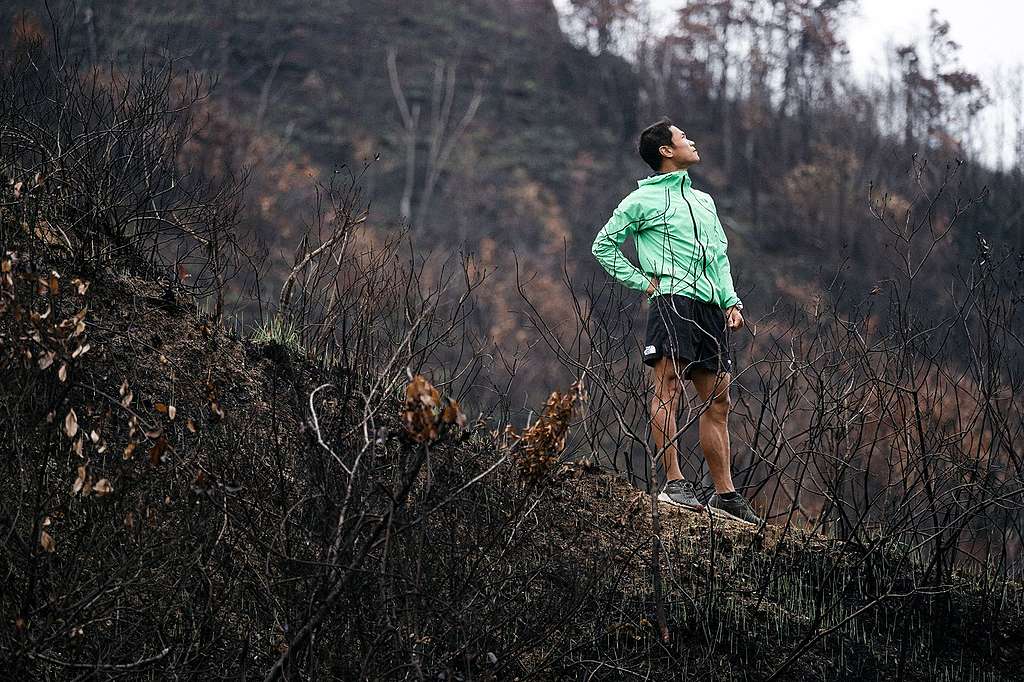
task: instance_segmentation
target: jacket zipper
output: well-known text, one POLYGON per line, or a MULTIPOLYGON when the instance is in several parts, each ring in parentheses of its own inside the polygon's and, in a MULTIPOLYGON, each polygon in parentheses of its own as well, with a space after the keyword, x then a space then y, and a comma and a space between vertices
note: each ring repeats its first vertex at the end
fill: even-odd
MULTIPOLYGON (((707 276, 707 248, 700 242, 695 217, 690 203, 685 194, 684 188, 685 186, 685 182, 680 183, 680 193, 683 199, 686 203, 690 214, 694 232, 695 242, 701 249, 703 268, 702 272, 707 276)), ((694 294, 696 297, 696 280, 694 280, 694 294)))

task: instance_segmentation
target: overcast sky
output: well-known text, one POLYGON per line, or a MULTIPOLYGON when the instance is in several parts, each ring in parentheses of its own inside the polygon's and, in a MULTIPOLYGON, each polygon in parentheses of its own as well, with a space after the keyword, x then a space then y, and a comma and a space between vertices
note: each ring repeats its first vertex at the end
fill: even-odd
MULTIPOLYGON (((1020 33, 1024 27, 1024 2, 1019 0, 860 0, 857 8, 844 27, 842 33, 848 44, 854 73, 862 80, 883 69, 883 54, 887 43, 908 42, 915 38, 922 39, 927 33, 930 9, 938 9, 939 17, 951 23, 949 37, 961 45, 960 54, 962 66, 978 74, 987 86, 991 86, 1000 68, 1007 78, 1012 70, 1024 62, 1024 42, 1020 33)), ((981 117, 980 142, 983 146, 983 161, 993 165, 999 153, 1008 165, 1011 161, 1014 141, 1010 105, 1005 99, 991 104, 981 117), (998 125, 1001 117, 1005 125, 1001 132, 998 125)), ((684 5, 686 0, 650 0, 653 8, 670 13, 672 9, 684 5)), ((999 93, 992 91, 993 98, 998 99, 999 93)))
MULTIPOLYGON (((994 83, 997 71, 1001 68, 1006 79, 1014 68, 1024 63, 1024 43, 1021 33, 1024 28, 1024 0, 859 0, 858 7, 844 26, 842 33, 848 44, 854 73, 863 80, 882 69, 886 44, 924 38, 927 33, 930 8, 938 9, 940 18, 950 22, 950 38, 961 45, 961 66, 978 74, 988 87, 994 83)), ((1010 105, 1005 99, 990 106, 983 114, 980 130, 985 162, 992 164, 1000 153, 1009 164, 1013 148, 1014 136, 1010 105), (1005 126, 1001 132, 998 124, 1001 117, 1005 126)), ((686 0, 649 0, 653 10, 672 20, 672 10, 686 4, 686 0)), ((555 0, 555 5, 564 10, 569 0, 555 0)), ((992 91, 993 98, 999 98, 1000 93, 992 91)))
MULTIPOLYGON (((961 59, 964 67, 983 74, 989 72, 999 65, 1012 65, 1021 62, 1024 57, 1021 42, 1021 28, 1024 21, 1024 4, 1018 0, 973 0, 966 2, 959 0, 860 0, 859 16, 851 18, 844 33, 850 47, 855 69, 862 76, 874 65, 876 55, 882 50, 886 39, 904 40, 916 34, 924 35, 927 30, 930 8, 937 9, 940 17, 950 23, 950 37, 961 45, 961 59)), ((651 0, 660 5, 679 5, 671 0, 651 0)))

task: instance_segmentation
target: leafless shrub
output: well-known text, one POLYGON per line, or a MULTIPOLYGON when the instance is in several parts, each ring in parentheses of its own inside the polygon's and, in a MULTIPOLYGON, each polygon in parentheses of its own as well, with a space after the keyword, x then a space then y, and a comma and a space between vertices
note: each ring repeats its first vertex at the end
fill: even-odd
POLYGON ((0 70, 0 179, 4 185, 2 239, 7 243, 18 231, 39 237, 36 241, 57 248, 75 270, 86 273, 104 267, 164 278, 170 290, 186 285, 198 296, 215 296, 216 316, 222 316, 224 284, 240 266, 237 222, 246 177, 212 179, 190 164, 185 150, 197 126, 195 111, 217 85, 197 74, 180 71, 173 60, 153 62, 148 56, 136 70, 122 70, 113 65, 85 67, 81 62, 68 62, 58 50, 52 55, 36 44, 12 53, 0 70))

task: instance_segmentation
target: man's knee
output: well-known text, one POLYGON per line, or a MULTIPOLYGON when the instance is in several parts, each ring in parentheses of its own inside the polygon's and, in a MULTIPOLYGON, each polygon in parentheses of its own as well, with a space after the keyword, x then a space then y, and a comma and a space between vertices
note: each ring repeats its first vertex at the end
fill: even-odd
POLYGON ((718 387, 715 392, 708 410, 711 415, 722 420, 726 419, 732 408, 732 402, 728 387, 718 387))
POLYGON ((703 390, 698 389, 706 401, 711 398, 706 411, 713 419, 725 420, 730 412, 733 405, 730 394, 730 378, 728 374, 714 376, 709 372, 701 372, 700 377, 697 381, 702 381, 703 390))
POLYGON ((674 402, 678 397, 682 388, 680 378, 674 373, 666 372, 657 377, 654 383, 654 393, 651 402, 657 406, 674 402))

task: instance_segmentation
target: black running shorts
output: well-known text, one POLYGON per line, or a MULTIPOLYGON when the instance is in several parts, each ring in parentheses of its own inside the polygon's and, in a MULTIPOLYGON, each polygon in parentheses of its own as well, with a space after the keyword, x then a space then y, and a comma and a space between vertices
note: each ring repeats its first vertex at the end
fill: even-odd
POLYGON ((642 362, 653 367, 660 357, 675 357, 678 361, 678 370, 685 379, 691 379, 692 369, 702 367, 714 373, 731 372, 731 355, 729 341, 731 330, 727 329, 724 310, 720 306, 677 294, 656 295, 650 302, 642 362))

